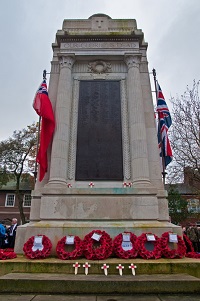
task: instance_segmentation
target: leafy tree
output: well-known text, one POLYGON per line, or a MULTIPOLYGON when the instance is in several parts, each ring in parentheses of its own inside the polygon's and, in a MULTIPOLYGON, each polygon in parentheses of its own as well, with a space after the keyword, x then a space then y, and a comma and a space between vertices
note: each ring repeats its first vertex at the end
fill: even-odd
POLYGON ((20 183, 28 179, 26 175, 34 172, 34 170, 37 134, 36 129, 36 124, 32 124, 26 128, 18 131, 14 131, 12 137, 10 137, 6 140, 0 142, 0 170, 2 170, 2 175, 1 179, 2 179, 1 183, 4 184, 9 181, 9 179, 14 178, 16 182, 16 195, 19 201, 19 206, 18 206, 22 223, 23 225, 25 222, 25 216, 23 210, 23 196, 20 190, 20 183))
POLYGON ((176 187, 174 188, 171 184, 168 191, 168 200, 169 214, 171 218, 171 222, 175 224, 178 224, 184 221, 188 217, 187 202, 186 200, 182 198, 176 187))
POLYGON ((192 89, 187 88, 184 94, 179 97, 173 98, 171 99, 173 107, 172 112, 172 125, 170 128, 170 139, 173 152, 173 163, 170 164, 168 171, 169 176, 168 179, 171 182, 176 183, 182 181, 183 171, 190 169, 190 180, 192 180, 187 182, 194 188, 200 191, 200 103, 198 90, 199 86, 199 82, 194 81, 192 89))

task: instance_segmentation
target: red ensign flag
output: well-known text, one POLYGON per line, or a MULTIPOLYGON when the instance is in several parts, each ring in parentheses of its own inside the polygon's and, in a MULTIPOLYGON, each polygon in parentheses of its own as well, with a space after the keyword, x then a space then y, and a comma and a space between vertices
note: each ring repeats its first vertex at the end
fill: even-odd
POLYGON ((41 121, 42 119, 41 125, 40 140, 40 144, 39 149, 36 160, 40 165, 39 181, 42 181, 46 172, 47 172, 48 167, 47 154, 47 150, 52 138, 55 127, 55 122, 54 115, 51 102, 48 96, 46 81, 45 79, 44 79, 38 90, 34 99, 33 106, 33 107, 39 116, 41 116, 41 121))

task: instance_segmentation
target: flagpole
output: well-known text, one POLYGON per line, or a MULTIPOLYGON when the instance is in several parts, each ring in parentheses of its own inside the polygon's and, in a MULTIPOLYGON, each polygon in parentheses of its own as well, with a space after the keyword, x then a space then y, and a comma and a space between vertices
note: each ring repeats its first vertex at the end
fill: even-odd
MULTIPOLYGON (((36 183, 37 177, 37 170, 38 166, 37 161, 37 157, 39 149, 40 134, 41 120, 41 116, 39 116, 38 124, 37 135, 37 142, 36 155, 35 162, 35 166, 33 174, 34 174, 34 179, 36 183)), ((46 74, 47 74, 46 70, 43 70, 43 80, 46 80, 46 74)))
POLYGON ((36 151, 35 166, 34 171, 33 175, 34 173, 34 179, 36 183, 37 177, 37 168, 38 166, 37 161, 37 157, 39 149, 40 133, 40 131, 41 117, 40 115, 38 122, 37 137, 37 146, 36 151))
MULTIPOLYGON (((167 172, 166 174, 165 169, 165 160, 163 152, 163 144, 161 135, 161 131, 160 129, 158 135, 160 135, 160 143, 161 147, 162 161, 162 171, 163 183, 165 186, 165 180, 167 172)), ((156 97, 156 101, 158 101, 157 96, 157 88, 156 81, 157 83, 156 75, 156 71, 153 67, 152 73, 153 72, 154 81, 155 89, 156 97)), ((160 117, 158 112, 158 125, 160 128, 160 117)))

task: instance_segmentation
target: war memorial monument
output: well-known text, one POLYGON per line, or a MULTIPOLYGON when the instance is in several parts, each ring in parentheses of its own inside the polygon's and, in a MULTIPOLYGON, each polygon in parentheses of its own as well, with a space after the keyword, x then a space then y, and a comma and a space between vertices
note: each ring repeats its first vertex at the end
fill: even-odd
POLYGON ((146 53, 147 47, 142 30, 137 28, 135 19, 114 19, 104 14, 96 14, 86 19, 64 20, 62 29, 57 31, 55 42, 52 44, 53 52, 49 83, 49 97, 52 103, 56 124, 53 140, 48 151, 48 170, 42 182, 37 181, 32 196, 30 223, 18 228, 15 251, 21 253, 24 244, 30 236, 41 234, 46 235, 52 240, 54 255, 57 241, 67 234, 76 235, 82 238, 91 231, 97 229, 104 230, 112 237, 125 231, 130 231, 138 235, 144 232, 150 232, 160 235, 166 231, 173 231, 181 235, 181 228, 169 223, 168 204, 162 179, 151 87, 146 53))

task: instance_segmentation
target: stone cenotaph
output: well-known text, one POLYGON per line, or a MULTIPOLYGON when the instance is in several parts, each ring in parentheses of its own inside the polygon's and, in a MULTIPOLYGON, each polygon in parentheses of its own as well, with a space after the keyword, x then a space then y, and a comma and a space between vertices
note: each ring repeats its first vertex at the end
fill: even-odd
POLYGON ((104 230, 113 237, 125 231, 130 231, 137 235, 147 231, 159 235, 166 231, 171 231, 181 234, 181 228, 169 223, 168 204, 162 180, 152 95, 146 52, 147 47, 142 30, 137 28, 136 19, 114 19, 104 14, 96 14, 86 19, 64 20, 62 30, 58 30, 53 48, 49 86, 49 97, 52 103, 56 122, 56 127, 52 143, 48 151, 48 170, 42 182, 37 181, 32 196, 30 223, 18 227, 15 249, 16 253, 22 253, 23 244, 33 235, 44 234, 52 240, 54 255, 57 241, 66 235, 76 235, 82 238, 91 231, 97 229, 104 230))

